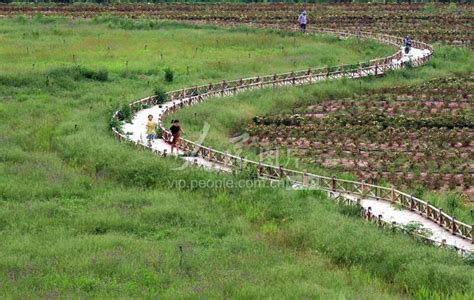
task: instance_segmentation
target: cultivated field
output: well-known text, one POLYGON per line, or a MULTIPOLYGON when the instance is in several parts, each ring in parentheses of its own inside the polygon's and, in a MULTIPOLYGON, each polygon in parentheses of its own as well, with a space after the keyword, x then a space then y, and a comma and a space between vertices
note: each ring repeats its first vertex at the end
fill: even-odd
POLYGON ((472 21, 474 17, 474 9, 472 5, 466 4, 417 4, 387 5, 375 4, 371 5, 363 4, 291 4, 279 3, 275 4, 197 4, 193 5, 185 4, 152 5, 146 4, 112 5, 78 5, 70 6, 52 5, 29 6, 31 5, 0 6, 0 15, 34 14, 38 13, 50 15, 65 15, 77 17, 94 17, 98 15, 109 14, 125 17, 137 18, 148 17, 197 22, 214 23, 224 25, 231 23, 249 23, 257 25, 287 26, 295 24, 297 13, 304 9, 309 11, 309 25, 325 28, 350 29, 367 30, 400 36, 411 35, 414 39, 430 42, 438 42, 471 47, 474 39, 474 29, 472 21))
POLYGON ((256 116, 246 130, 254 138, 251 146, 270 150, 280 147, 287 149, 308 162, 325 168, 356 173, 358 177, 369 182, 379 182, 384 179, 394 184, 409 187, 421 184, 433 190, 457 189, 474 197, 473 183, 474 172, 474 115, 472 111, 474 107, 474 84, 472 74, 465 77, 432 80, 419 85, 384 89, 346 99, 329 100, 307 106, 297 107, 289 114, 256 116))

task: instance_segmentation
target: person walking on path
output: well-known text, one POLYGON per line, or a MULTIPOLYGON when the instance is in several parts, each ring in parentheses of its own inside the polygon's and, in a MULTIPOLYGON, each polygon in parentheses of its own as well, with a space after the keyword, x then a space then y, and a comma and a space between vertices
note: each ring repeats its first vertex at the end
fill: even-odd
POLYGON ((306 32, 307 24, 308 21, 307 14, 306 10, 303 10, 301 14, 299 15, 298 20, 300 27, 301 31, 304 33, 306 32))
POLYGON ((180 136, 184 133, 184 132, 179 123, 179 120, 172 120, 172 126, 170 127, 171 135, 172 133, 171 150, 171 154, 173 153, 173 149, 176 148, 177 153, 179 149, 180 136))
POLYGON ((156 123, 153 119, 153 115, 149 114, 151 115, 148 115, 148 119, 146 123, 146 135, 148 143, 148 146, 151 147, 154 141, 156 133, 156 123))
POLYGON ((406 36, 404 40, 405 54, 408 54, 411 50, 412 45, 412 41, 410 37, 408 36, 406 36))

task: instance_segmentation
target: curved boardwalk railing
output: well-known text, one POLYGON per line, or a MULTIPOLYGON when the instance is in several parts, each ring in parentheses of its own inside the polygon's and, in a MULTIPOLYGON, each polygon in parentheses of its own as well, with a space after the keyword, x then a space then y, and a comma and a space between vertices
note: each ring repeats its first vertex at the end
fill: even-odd
MULTIPOLYGON (((288 180, 298 186, 317 188, 328 192, 337 199, 347 202, 349 198, 343 195, 349 195, 358 198, 371 198, 384 200, 396 203, 438 224, 455 235, 474 242, 474 227, 461 222, 425 201, 400 191, 394 187, 386 187, 359 182, 323 176, 262 163, 209 148, 189 140, 181 139, 180 149, 187 153, 198 156, 231 169, 254 168, 259 177, 274 180, 288 180)), ((391 56, 373 59, 363 63, 340 65, 336 67, 301 70, 289 72, 214 83, 186 88, 167 93, 168 99, 176 103, 171 106, 167 106, 162 115, 159 116, 159 125, 162 131, 162 138, 166 141, 170 141, 171 133, 162 125, 164 116, 184 107, 200 103, 209 98, 234 95, 241 92, 260 88, 310 84, 325 80, 346 78, 359 78, 367 76, 378 76, 392 70, 403 68, 402 52, 398 51, 391 56)), ((373 39, 383 43, 398 46, 404 43, 402 38, 382 34, 367 32, 355 32, 321 29, 312 32, 322 34, 333 34, 342 38, 351 37, 373 39)), ((422 42, 414 41, 413 48, 422 49, 424 54, 410 62, 412 66, 419 66, 427 63, 433 55, 433 46, 422 42)), ((132 111, 140 110, 146 105, 155 105, 159 103, 155 95, 134 102, 130 104, 132 111)), ((364 209, 363 213, 366 218, 379 224, 383 223, 380 216, 372 216, 370 210, 364 209)), ((127 137, 119 132, 116 128, 112 128, 114 134, 122 141, 129 141, 127 137)), ((137 146, 152 150, 157 154, 166 155, 137 142, 137 146)), ((118 119, 118 110, 113 117, 118 119)), ((358 202, 350 200, 352 204, 358 202)))

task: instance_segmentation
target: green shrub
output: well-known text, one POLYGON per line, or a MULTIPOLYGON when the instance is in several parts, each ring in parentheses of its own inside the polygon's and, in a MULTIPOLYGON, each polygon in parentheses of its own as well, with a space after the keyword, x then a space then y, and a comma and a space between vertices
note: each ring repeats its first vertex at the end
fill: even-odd
POLYGON ((465 259, 467 264, 471 266, 474 266, 474 253, 471 252, 465 259))
POLYGON ((88 79, 97 81, 101 81, 103 82, 108 81, 108 72, 105 68, 98 71, 93 70, 88 68, 78 66, 74 66, 70 67, 57 68, 52 70, 47 73, 51 78, 59 79, 70 78, 76 80, 88 79))
POLYGON ((454 192, 449 192, 446 198, 447 208, 447 213, 451 214, 451 215, 455 213, 456 209, 460 207, 461 206, 460 199, 459 195, 458 194, 454 192))
POLYGON ((410 69, 414 68, 415 66, 412 60, 408 60, 410 61, 406 61, 404 64, 405 68, 410 69))
POLYGON ((157 87, 154 91, 154 94, 156 98, 157 102, 157 103, 162 104, 166 102, 167 100, 167 95, 165 91, 161 87, 157 87))
POLYGON ((157 138, 161 139, 163 134, 163 131, 161 127, 157 127, 156 130, 156 138, 157 138))
POLYGON ((403 225, 402 227, 404 230, 406 232, 410 234, 415 234, 427 237, 429 237, 432 235, 432 231, 429 229, 424 227, 422 223, 416 221, 412 221, 408 223, 403 225))
POLYGON ((246 166, 238 173, 238 178, 245 180, 254 180, 258 179, 258 175, 257 170, 256 168, 250 165, 246 166))
POLYGON ((338 206, 338 211, 342 214, 346 216, 353 217, 359 217, 361 214, 361 209, 359 206, 355 205, 349 205, 341 203, 338 206))
POLYGON ((129 105, 125 103, 119 111, 119 119, 120 121, 124 121, 131 122, 132 114, 133 116, 132 111, 129 105))
POLYGON ((108 71, 104 69, 102 70, 96 71, 85 68, 79 68, 79 71, 83 78, 88 79, 99 81, 107 81, 108 79, 108 71))
POLYGON ((111 118, 110 122, 109 120, 109 125, 110 129, 115 128, 118 132, 122 133, 122 122, 118 120, 115 118, 111 118))
POLYGON ((163 71, 165 72, 164 75, 164 80, 167 82, 172 82, 174 78, 174 73, 172 69, 168 68, 167 68, 163 71))

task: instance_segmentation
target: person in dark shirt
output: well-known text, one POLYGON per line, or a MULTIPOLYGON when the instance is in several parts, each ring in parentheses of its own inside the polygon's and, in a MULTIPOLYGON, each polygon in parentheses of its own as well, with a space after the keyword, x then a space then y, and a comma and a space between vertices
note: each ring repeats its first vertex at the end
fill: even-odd
POLYGON ((184 133, 179 123, 179 120, 172 120, 172 126, 170 127, 171 135, 172 133, 171 149, 171 153, 173 153, 173 149, 176 148, 178 152, 179 147, 180 137, 182 133, 184 133))
POLYGON ((410 37, 408 36, 406 36, 406 38, 404 40, 405 54, 408 54, 410 51, 412 47, 412 41, 410 37))

